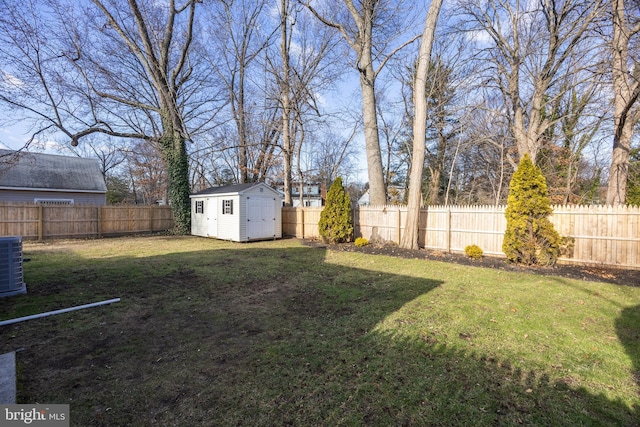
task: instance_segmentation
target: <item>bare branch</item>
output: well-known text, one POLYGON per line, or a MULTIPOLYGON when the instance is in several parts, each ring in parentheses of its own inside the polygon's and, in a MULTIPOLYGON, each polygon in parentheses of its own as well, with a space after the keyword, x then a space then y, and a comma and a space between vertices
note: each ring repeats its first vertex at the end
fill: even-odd
POLYGON ((399 46, 393 50, 393 51, 386 55, 386 56, 381 62, 377 68, 376 73, 375 71, 376 75, 378 75, 387 63, 393 56, 406 47, 422 37, 422 34, 417 34, 412 38, 399 46))

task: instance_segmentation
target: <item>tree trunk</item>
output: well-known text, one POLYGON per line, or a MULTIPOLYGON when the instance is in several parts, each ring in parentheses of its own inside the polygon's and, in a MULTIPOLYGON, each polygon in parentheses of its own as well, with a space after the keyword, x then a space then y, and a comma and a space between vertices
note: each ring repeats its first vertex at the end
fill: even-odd
POLYGON ((367 161, 369 185, 370 201, 370 205, 382 205, 386 204, 386 194, 383 171, 378 129, 376 109, 375 93, 373 73, 373 68, 369 65, 368 70, 361 71, 360 78, 360 82, 362 93, 362 102, 364 123, 365 145, 367 161))
POLYGON ((618 112, 618 99, 616 99, 615 114, 614 112, 615 131, 613 143, 612 161, 610 167, 606 203, 610 205, 621 205, 626 203, 627 183, 629 164, 629 155, 631 140, 633 132, 633 127, 630 120, 625 123, 621 124, 622 118, 618 112))
POLYGON ((244 64, 240 64, 239 78, 237 94, 232 94, 232 107, 238 132, 238 157, 240 176, 240 183, 245 183, 249 182, 248 171, 248 148, 246 122, 244 88, 245 81, 244 64))
POLYGON ((283 75, 281 85, 282 121, 283 164, 284 202, 285 206, 292 206, 292 191, 291 187, 292 175, 292 167, 293 145, 291 134, 291 119, 290 80, 289 76, 290 72, 289 49, 288 28, 289 0, 281 0, 281 45, 282 71, 283 75))
POLYGON ((632 108, 638 99, 640 87, 640 66, 636 63, 633 77, 629 77, 627 64, 630 39, 632 33, 638 32, 638 28, 632 29, 628 27, 625 16, 624 0, 612 0, 613 32, 613 43, 612 47, 613 65, 612 69, 614 96, 614 132, 612 160, 609 172, 609 178, 606 203, 613 205, 626 204, 628 170, 629 166, 629 153, 634 126, 640 118, 640 112, 633 113, 632 108))
POLYGON ((164 135, 160 138, 161 146, 166 166, 168 182, 168 193, 169 203, 172 209, 175 225, 174 230, 176 234, 189 234, 191 230, 190 201, 189 166, 185 140, 181 135, 179 131, 175 131, 173 126, 169 126, 164 128, 164 135))
POLYGON ((434 167, 430 169, 431 175, 429 191, 428 204, 431 205, 437 205, 439 200, 439 192, 441 180, 442 165, 439 164, 434 167))
POLYGON ((446 117, 442 114, 435 113, 439 115, 437 127, 438 129, 438 144, 436 154, 435 156, 431 156, 433 164, 430 167, 430 171, 431 177, 430 182, 428 204, 431 205, 437 205, 439 201, 439 195, 447 148, 447 137, 444 132, 446 117))
POLYGON ((414 97, 415 115, 413 125, 413 134, 414 138, 413 145, 412 166, 409 191, 407 220, 404 233, 402 237, 400 246, 409 249, 418 249, 419 218, 421 199, 421 187, 424 164, 426 137, 426 116, 427 112, 426 93, 426 83, 436 24, 443 0, 432 0, 427 16, 419 54, 414 87, 414 97))

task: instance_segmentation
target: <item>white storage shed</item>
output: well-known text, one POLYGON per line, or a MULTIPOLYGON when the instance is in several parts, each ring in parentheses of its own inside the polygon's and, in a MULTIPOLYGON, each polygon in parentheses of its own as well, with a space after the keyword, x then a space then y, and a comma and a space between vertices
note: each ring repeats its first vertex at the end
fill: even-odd
POLYGON ((209 188, 191 195, 191 231, 192 235, 242 242, 257 240, 273 239, 282 237, 282 194, 264 183, 249 183, 209 188))

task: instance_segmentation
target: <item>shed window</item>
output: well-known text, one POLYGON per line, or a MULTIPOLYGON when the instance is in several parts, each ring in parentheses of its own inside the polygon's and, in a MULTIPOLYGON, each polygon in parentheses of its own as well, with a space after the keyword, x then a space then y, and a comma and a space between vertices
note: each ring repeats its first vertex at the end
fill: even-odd
POLYGON ((231 199, 229 200, 223 200, 223 208, 222 213, 232 215, 233 213, 233 200, 231 199))
POLYGON ((204 212, 204 201, 196 201, 196 214, 203 214, 204 212))

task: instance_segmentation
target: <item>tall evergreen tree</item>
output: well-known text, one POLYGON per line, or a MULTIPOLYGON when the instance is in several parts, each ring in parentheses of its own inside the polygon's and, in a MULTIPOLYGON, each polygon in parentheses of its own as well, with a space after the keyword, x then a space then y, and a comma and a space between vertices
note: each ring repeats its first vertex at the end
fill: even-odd
POLYGON ((353 222, 351 214, 351 203, 349 194, 344 189, 341 177, 337 177, 331 186, 327 194, 326 204, 321 214, 319 224, 319 232, 322 237, 330 243, 342 243, 350 240, 354 231, 353 222))
POLYGON ((554 265, 560 253, 561 238, 548 218, 552 212, 545 178, 539 167, 535 166, 527 153, 522 159, 511 180, 507 207, 505 213, 507 225, 503 243, 503 250, 508 260, 512 262, 528 265, 540 264, 545 265, 554 265))

